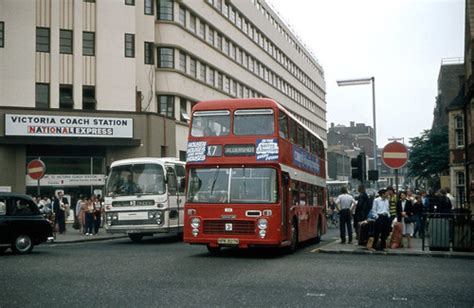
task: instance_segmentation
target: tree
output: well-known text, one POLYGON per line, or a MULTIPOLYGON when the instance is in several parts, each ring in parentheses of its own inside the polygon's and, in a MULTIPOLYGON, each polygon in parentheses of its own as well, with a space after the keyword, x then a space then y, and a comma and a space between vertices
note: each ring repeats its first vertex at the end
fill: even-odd
POLYGON ((449 151, 448 126, 441 126, 439 127, 435 127, 430 130, 424 130, 420 137, 415 137, 410 139, 412 146, 410 150, 410 156, 408 164, 408 176, 415 178, 428 180, 430 182, 436 182, 442 174, 449 169, 449 151))

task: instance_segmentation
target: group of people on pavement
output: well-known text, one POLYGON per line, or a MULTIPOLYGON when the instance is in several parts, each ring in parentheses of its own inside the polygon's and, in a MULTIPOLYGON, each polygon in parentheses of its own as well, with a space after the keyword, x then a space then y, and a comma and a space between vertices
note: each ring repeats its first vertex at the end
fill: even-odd
POLYGON ((102 218, 104 212, 103 201, 100 195, 93 195, 89 196, 81 195, 79 196, 75 207, 71 208, 68 199, 64 197, 64 193, 62 191, 58 191, 52 199, 45 196, 43 197, 36 197, 35 200, 41 213, 50 220, 54 222, 55 230, 61 234, 66 233, 66 220, 74 211, 74 222, 73 227, 86 236, 91 236, 97 234, 101 226, 102 218))
POLYGON ((93 195, 89 196, 80 195, 77 201, 75 211, 76 216, 76 220, 79 224, 79 231, 83 233, 86 236, 92 236, 97 234, 101 226, 102 216, 104 212, 103 201, 100 196, 93 195))
POLYGON ((441 189, 437 195, 420 192, 417 196, 409 189, 401 191, 397 195, 391 186, 378 190, 378 197, 367 195, 365 188, 362 184, 358 189, 359 194, 355 199, 344 186, 336 199, 330 198, 328 205, 328 210, 331 214, 331 221, 337 211, 339 215, 340 238, 342 244, 346 244, 346 230, 348 237, 348 243, 352 244, 353 236, 352 225, 360 245, 366 245, 369 250, 385 250, 387 246, 387 240, 389 236, 392 243, 391 248, 403 247, 403 239, 405 239, 407 248, 412 248, 412 238, 424 233, 424 218, 423 213, 429 212, 450 213, 454 201, 446 189, 441 189))

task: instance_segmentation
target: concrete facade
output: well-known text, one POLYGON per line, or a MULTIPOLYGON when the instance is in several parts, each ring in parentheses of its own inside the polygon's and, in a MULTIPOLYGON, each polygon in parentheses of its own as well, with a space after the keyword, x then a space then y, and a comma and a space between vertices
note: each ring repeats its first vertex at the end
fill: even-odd
MULTIPOLYGON (((0 176, 0 188, 21 192, 27 190, 26 163, 34 157, 57 157, 67 162, 76 173, 85 171, 75 167, 76 161, 91 159, 91 174, 104 172, 113 160, 127 157, 150 156, 176 156, 184 159, 187 143, 188 121, 193 104, 201 100, 241 97, 270 97, 279 102, 326 141, 326 109, 324 71, 315 58, 278 16, 264 1, 181 0, 144 0, 126 1, 104 0, 44 0, 28 1, 0 0, 0 22, 3 42, 0 46, 0 168, 7 171, 0 176), (76 117, 87 117, 91 121, 103 118, 119 118, 133 120, 133 137, 102 136, 71 137, 19 136, 6 134, 6 115, 31 115, 37 120, 52 116, 63 116, 66 121, 76 117), (38 42, 43 42, 37 30, 48 32, 47 51, 38 49, 38 42), (64 32, 71 33, 70 52, 63 52, 64 32), (41 105, 41 96, 37 93, 38 85, 48 89, 46 104, 41 105), (83 95, 88 88, 94 89, 93 103, 83 95), (64 89, 72 87, 71 99, 64 100, 64 89), (169 59, 159 51, 163 49, 173 52, 169 59), (89 47, 91 43, 84 38, 93 35, 93 53, 89 47)), ((55 174, 67 168, 63 166, 50 166, 55 174)), ((90 191, 101 185, 90 183, 90 191)), ((61 185, 48 184, 56 189, 61 185)))

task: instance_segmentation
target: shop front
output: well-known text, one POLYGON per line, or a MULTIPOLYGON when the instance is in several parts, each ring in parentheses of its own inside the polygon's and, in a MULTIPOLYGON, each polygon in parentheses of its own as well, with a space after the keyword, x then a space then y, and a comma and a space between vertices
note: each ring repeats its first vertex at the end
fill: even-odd
POLYGON ((115 160, 133 157, 151 156, 160 157, 165 147, 171 153, 176 150, 173 136, 175 132, 175 121, 167 121, 157 114, 124 112, 93 112, 52 110, 48 112, 39 112, 33 109, 7 109, 0 109, 0 120, 2 122, 0 134, 0 189, 18 192, 25 192, 33 196, 38 195, 52 197, 57 190, 62 190, 74 201, 80 195, 103 194, 103 188, 105 184, 107 167, 115 160), (38 181, 29 177, 26 166, 29 162, 38 158, 45 163, 45 175, 38 181))

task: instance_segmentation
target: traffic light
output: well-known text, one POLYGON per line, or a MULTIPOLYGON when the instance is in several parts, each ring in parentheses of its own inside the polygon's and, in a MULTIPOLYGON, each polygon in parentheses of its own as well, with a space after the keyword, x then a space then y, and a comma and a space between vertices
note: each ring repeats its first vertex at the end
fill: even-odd
POLYGON ((353 179, 357 179, 361 181, 362 182, 364 182, 366 178, 366 163, 365 154, 361 153, 356 158, 352 158, 351 161, 351 174, 353 179))

